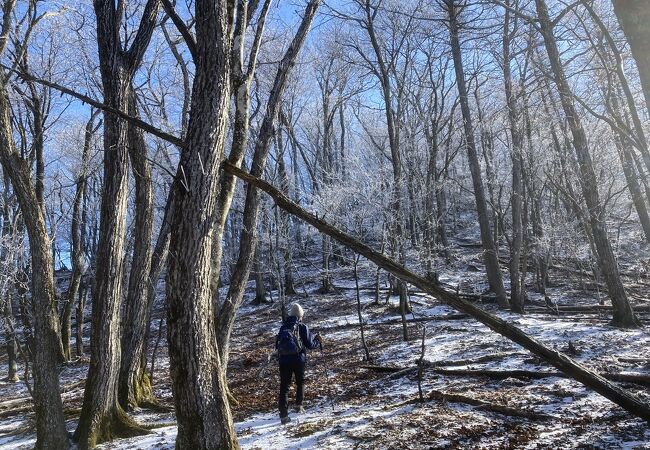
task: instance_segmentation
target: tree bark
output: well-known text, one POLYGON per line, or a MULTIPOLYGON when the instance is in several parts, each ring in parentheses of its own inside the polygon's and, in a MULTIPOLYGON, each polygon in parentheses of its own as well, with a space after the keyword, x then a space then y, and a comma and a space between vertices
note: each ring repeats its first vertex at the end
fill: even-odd
POLYGON ((490 222, 483 184, 480 164, 477 153, 475 137, 469 103, 462 58, 462 52, 459 37, 459 29, 458 14, 460 9, 459 4, 456 0, 445 0, 449 17, 450 33, 450 41, 462 114, 468 159, 472 178, 477 211, 488 279, 491 290, 496 294, 498 305, 503 308, 508 307, 508 302, 499 265, 496 247, 490 227, 490 222))
MULTIPOLYGON (((153 185, 151 165, 148 160, 147 147, 144 138, 143 131, 133 125, 128 126, 128 147, 135 185, 135 194, 134 247, 129 278, 126 302, 124 309, 124 324, 122 338, 122 356, 118 384, 118 399, 121 406, 127 410, 149 403, 155 403, 149 380, 145 370, 146 360, 144 353, 147 322, 150 317, 147 293, 150 282, 150 273, 152 258, 153 210, 153 185)), ((131 88, 129 103, 129 116, 139 117, 135 94, 131 88)))
MULTIPOLYGON (((278 232, 282 241, 282 249, 284 284, 284 291, 286 295, 292 295, 296 294, 294 283, 293 272, 292 243, 290 221, 290 215, 283 211, 279 211, 280 216, 279 221, 278 232)), ((278 127, 276 131, 278 153, 277 168, 279 177, 281 181, 281 186, 285 195, 289 196, 289 179, 284 160, 284 148, 281 137, 282 129, 278 127)))
POLYGON ((5 299, 4 312, 3 310, 4 320, 8 323, 5 326, 5 346, 7 354, 7 376, 6 380, 9 382, 19 382, 17 362, 18 348, 15 330, 13 325, 8 325, 14 323, 14 318, 12 304, 12 297, 9 293, 5 299))
MULTIPOLYGON (((53 263, 43 210, 39 205, 36 190, 31 181, 29 165, 16 152, 11 121, 10 103, 6 83, 0 89, 0 159, 14 189, 23 217, 29 240, 32 275, 31 281, 33 332, 34 407, 36 415, 37 449, 65 449, 69 447, 58 377, 59 369, 58 358, 61 346, 60 332, 53 279, 53 263)), ((1 75, 5 80, 6 73, 1 75)))
POLYGON ((639 71, 647 108, 650 112, 650 11, 647 0, 613 0, 614 10, 618 18, 620 24, 627 38, 639 71))
POLYGON ((89 293, 88 281, 84 282, 82 278, 78 295, 78 299, 75 317, 76 326, 75 341, 76 356, 80 358, 84 356, 84 352, 83 335, 85 327, 84 325, 85 317, 84 313, 89 293))
MULTIPOLYGON (((232 82, 235 109, 232 130, 232 141, 228 161, 240 167, 244 159, 249 140, 250 129, 250 86, 256 71, 257 55, 260 47, 266 19, 272 0, 265 0, 258 18, 255 36, 251 46, 248 67, 244 67, 244 49, 247 24, 253 12, 246 1, 237 1, 238 14, 234 34, 234 46, 231 50, 233 59, 231 63, 232 71, 232 82)), ((222 254, 222 238, 236 186, 236 179, 227 174, 223 174, 220 181, 219 196, 217 200, 215 239, 212 252, 212 288, 216 311, 218 311, 218 289, 221 272, 222 254)))
MULTIPOLYGON (((222 361, 228 362, 229 341, 235 316, 242 301, 245 289, 249 276, 256 245, 258 216, 261 193, 254 186, 248 186, 246 190, 246 197, 243 218, 243 224, 238 257, 226 297, 220 308, 217 323, 217 328, 220 356, 222 361)), ((259 131, 250 172, 262 177, 273 132, 274 125, 280 109, 280 101, 290 73, 295 63, 298 54, 305 40, 313 19, 322 0, 310 0, 306 7, 301 23, 292 41, 279 64, 273 86, 266 107, 266 112, 259 131)))
MULTIPOLYGON (((90 365, 85 387, 81 415, 74 437, 82 449, 90 448, 113 437, 127 437, 147 432, 126 415, 119 403, 117 392, 121 358, 120 325, 120 307, 123 285, 127 201, 129 126, 124 119, 115 114, 105 114, 103 144, 104 148, 103 169, 104 176, 101 200, 99 239, 96 256, 95 286, 93 290, 91 348, 90 365)), ((96 0, 94 4, 97 26, 97 40, 104 99, 104 103, 114 110, 128 116, 132 79, 148 45, 155 25, 159 7, 159 0, 148 0, 144 8, 139 27, 128 49, 124 49, 120 34, 121 17, 113 0, 96 0)))
POLYGON ((362 255, 385 270, 420 289, 459 311, 471 316, 497 333, 520 345, 569 376, 614 402, 632 414, 650 422, 650 408, 640 399, 629 393, 562 353, 547 347, 515 326, 446 290, 431 283, 424 278, 415 274, 396 262, 373 250, 362 242, 330 225, 297 205, 268 183, 224 162, 221 168, 262 190, 271 196, 279 207, 310 224, 321 232, 329 235, 345 246, 362 255))
POLYGON ((167 309, 167 334, 173 395, 178 428, 176 449, 196 449, 239 448, 228 401, 225 368, 220 357, 216 332, 212 285, 212 252, 215 239, 214 228, 220 181, 218 165, 223 156, 227 132, 231 82, 231 50, 229 4, 224 1, 197 0, 194 7, 196 43, 195 70, 188 127, 174 183, 175 206, 171 218, 168 266, 166 281, 167 309))
POLYGON ((578 162, 582 192, 586 203, 600 271, 605 279, 611 301, 614 308, 612 324, 622 327, 635 327, 639 325, 638 319, 634 314, 621 281, 617 263, 608 238, 606 223, 605 211, 599 197, 598 184, 588 146, 587 138, 578 113, 573 102, 573 96, 566 78, 553 32, 553 25, 549 17, 547 6, 544 0, 535 0, 541 30, 554 77, 554 81, 560 94, 560 99, 573 139, 572 143, 578 162))

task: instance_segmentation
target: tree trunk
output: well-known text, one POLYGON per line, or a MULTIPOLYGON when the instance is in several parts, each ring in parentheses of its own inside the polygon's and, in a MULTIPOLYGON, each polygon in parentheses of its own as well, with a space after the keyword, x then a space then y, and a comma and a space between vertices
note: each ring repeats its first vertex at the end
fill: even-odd
POLYGON ((498 254, 498 240, 503 231, 501 226, 500 205, 495 189, 498 188, 494 167, 494 132, 489 124, 486 124, 483 109, 481 103, 480 86, 477 82, 474 92, 479 132, 479 139, 481 152, 485 166, 485 175, 489 201, 488 209, 491 213, 493 240, 495 244, 495 249, 498 254))
MULTIPOLYGON (((93 290, 91 347, 90 366, 84 392, 84 400, 81 414, 75 437, 81 448, 91 448, 100 443, 115 437, 126 437, 142 431, 124 412, 118 403, 117 390, 121 356, 120 341, 120 308, 122 291, 126 220, 128 168, 127 124, 113 115, 104 114, 104 179, 101 205, 99 239, 96 260, 95 286, 93 290)), ((105 80, 105 101, 124 111, 128 109, 129 82, 122 79, 105 80)))
POLYGON ((480 162, 477 155, 474 131, 469 104, 462 58, 462 53, 459 38, 459 27, 457 14, 459 10, 458 3, 454 0, 445 0, 448 9, 450 28, 450 42, 454 63, 457 84, 460 100, 468 158, 472 178, 477 211, 488 279, 491 290, 496 294, 497 301, 500 307, 504 308, 508 307, 508 301, 504 287, 495 244, 490 227, 490 221, 481 172, 480 162))
POLYGON ((263 304, 268 302, 266 296, 266 292, 264 282, 264 278, 260 262, 260 253, 259 248, 256 248, 254 260, 254 265, 255 289, 255 297, 253 303, 258 304, 263 304))
MULTIPOLYGON (((14 327, 12 325, 8 326, 5 326, 5 346, 7 354, 7 376, 6 380, 10 382, 15 382, 19 381, 17 363, 18 346, 14 327)), ((12 305, 12 296, 8 294, 5 299, 6 304, 4 306, 4 320, 8 323, 14 324, 14 319, 12 305)))
MULTIPOLYGON (((294 283, 293 273, 292 242, 290 230, 290 215, 283 211, 279 211, 280 226, 277 228, 283 240, 282 254, 283 260, 284 286, 284 291, 286 295, 292 295, 296 294, 294 283)), ((281 137, 281 127, 276 130, 278 154, 278 175, 281 181, 281 186, 285 195, 289 196, 289 179, 284 160, 284 150, 281 137)))
POLYGON ((88 165, 90 160, 92 139, 95 130, 94 127, 95 112, 93 112, 85 127, 83 152, 82 150, 81 170, 78 176, 76 190, 73 205, 71 232, 72 254, 71 253, 72 267, 72 272, 66 299, 63 309, 61 322, 62 332, 62 341, 65 359, 70 362, 71 356, 71 325, 73 308, 78 295, 82 276, 87 268, 87 263, 84 256, 84 244, 82 241, 82 229, 85 225, 82 219, 82 205, 86 190, 88 165))
MULTIPOLYGON (((406 260, 402 212, 402 203, 401 199, 403 179, 400 142, 399 115, 394 111, 390 72, 383 55, 384 54, 377 37, 374 22, 378 6, 373 9, 369 1, 365 1, 365 27, 373 49, 377 63, 377 70, 374 71, 380 84, 384 104, 393 175, 393 181, 389 206, 390 218, 387 225, 390 232, 390 240, 398 260, 404 264, 406 260)), ((406 311, 410 311, 407 295, 407 288, 399 278, 397 282, 403 326, 403 339, 408 341, 408 333, 405 318, 406 311)))
MULTIPOLYGON (((242 233, 240 239, 239 254, 226 297, 219 310, 217 328, 220 358, 227 366, 230 336, 236 313, 243 300, 243 296, 249 276, 256 245, 259 206, 261 193, 251 186, 247 186, 243 218, 242 233)), ((274 123, 278 115, 280 107, 280 102, 289 75, 294 65, 298 54, 301 49, 321 0, 310 0, 306 7, 301 23, 291 43, 287 49, 279 65, 272 89, 266 107, 266 113, 261 125, 250 171, 261 177, 263 173, 273 131, 274 123)))
POLYGON ((330 225, 297 205, 268 183, 224 162, 222 169, 268 193, 274 200, 278 206, 313 226, 321 232, 329 235, 347 247, 365 257, 385 270, 431 295, 448 305, 463 313, 468 314, 494 331, 520 345, 571 377, 609 399, 634 415, 650 422, 650 409, 645 402, 626 391, 562 353, 547 347, 515 326, 469 302, 431 283, 424 278, 413 273, 401 265, 373 250, 362 242, 330 225))
MULTIPOLYGON (((523 286, 521 282, 520 267, 523 238, 522 221, 522 193, 523 189, 522 172, 523 138, 523 133, 520 126, 520 114, 513 87, 511 68, 511 49, 510 12, 506 10, 504 19, 503 42, 503 66, 506 100, 511 138, 512 186, 511 204, 512 220, 512 235, 510 252, 511 256, 509 265, 511 286, 510 305, 513 312, 524 313, 524 299, 523 286)), ((506 0, 509 6, 510 1, 506 0)))
MULTIPOLYGON (((122 338, 122 357, 118 385, 118 401, 124 409, 129 410, 147 403, 155 402, 148 377, 145 370, 146 360, 144 353, 149 306, 147 294, 152 257, 153 211, 153 186, 151 165, 148 160, 147 148, 144 138, 143 131, 130 124, 128 130, 129 152, 135 184, 134 248, 129 278, 126 302, 124 309, 124 324, 122 338)), ((135 93, 131 90, 129 105, 129 114, 133 117, 139 117, 135 93)))
POLYGON ((76 356, 80 358, 84 356, 83 334, 85 329, 84 324, 85 319, 84 314, 90 287, 88 286, 88 282, 82 280, 78 295, 78 299, 75 318, 76 326, 75 340, 76 356))
POLYGON ((553 25, 549 17, 545 0, 535 0, 541 30, 556 84, 559 92, 562 105, 573 136, 572 144, 578 160, 580 173, 580 183, 589 214, 589 220, 596 250, 601 273, 605 279, 614 310, 612 323, 616 326, 625 327, 637 327, 639 323, 630 305, 623 285, 620 276, 617 263, 607 233, 605 211, 599 197, 597 181, 588 147, 587 137, 581 123, 579 115, 573 103, 573 96, 566 78, 553 32, 553 25))
POLYGON ((44 214, 38 203, 36 191, 31 181, 29 164, 16 153, 12 127, 9 98, 7 86, 3 84, 0 91, 0 159, 14 189, 23 217, 29 240, 32 275, 31 282, 33 329, 34 408, 36 413, 37 449, 65 449, 69 447, 58 377, 59 369, 58 358, 61 346, 60 333, 53 278, 53 263, 50 251, 50 240, 46 230, 44 214))
POLYGON ((647 0, 613 0, 614 10, 618 18, 620 24, 627 38, 639 71, 647 108, 650 112, 650 9, 647 0))
MULTIPOLYGON (((244 159, 248 143, 250 122, 250 85, 256 71, 256 56, 259 49, 267 15, 271 4, 271 0, 265 0, 258 18, 255 38, 251 46, 248 68, 244 69, 244 49, 247 24, 253 12, 246 2, 238 3, 237 22, 235 27, 232 54, 234 60, 231 65, 233 69, 232 80, 235 110, 232 128, 232 139, 230 152, 227 158, 230 162, 240 167, 244 159)), ((222 238, 235 190, 236 179, 227 174, 222 174, 216 208, 216 219, 215 240, 212 251, 212 283, 213 299, 215 303, 215 311, 218 311, 219 282, 221 274, 222 252, 222 238)))
POLYGON ((362 346, 365 356, 365 361, 370 361, 371 359, 370 353, 365 338, 364 323, 362 315, 362 310, 360 296, 359 280, 358 271, 358 265, 360 256, 354 256, 353 265, 355 283, 357 311, 358 318, 360 331, 360 335, 362 346))
MULTIPOLYGON (((650 216, 647 208, 647 204, 640 187, 634 161, 632 154, 633 150, 629 148, 628 140, 616 129, 611 129, 615 136, 615 142, 630 195, 640 221, 645 238, 647 243, 650 243, 650 216)), ((619 109, 619 102, 615 93, 611 98, 611 102, 610 114, 619 109)))
POLYGON ((142 365, 146 368, 146 359, 148 352, 148 346, 150 334, 152 311, 156 298, 158 282, 167 259, 168 255, 170 237, 171 217, 175 207, 175 198, 174 191, 170 190, 165 207, 163 218, 151 259, 150 271, 148 277, 146 289, 146 316, 144 321, 146 327, 142 352, 142 365))
POLYGON ((228 4, 222 1, 196 0, 195 5, 195 73, 187 133, 181 152, 178 171, 173 185, 175 205, 171 218, 168 266, 166 281, 167 307, 167 334, 173 395, 178 428, 176 449, 196 449, 239 448, 226 393, 225 367, 220 357, 216 332, 212 285, 212 253, 214 240, 222 237, 214 235, 215 215, 220 183, 218 164, 223 155, 227 132, 231 82, 231 49, 228 4))
MULTIPOLYGON (((129 126, 126 121, 114 114, 104 114, 103 159, 103 175, 98 246, 96 256, 95 286, 93 290, 91 347, 90 365, 85 387, 81 415, 74 436, 81 449, 91 448, 100 443, 115 437, 128 437, 147 432, 126 415, 118 400, 118 385, 121 357, 120 326, 120 307, 123 289, 128 181, 129 126)), ((126 50, 121 40, 119 22, 121 18, 117 12, 115 2, 111 0, 96 0, 94 4, 97 26, 97 39, 104 100, 104 104, 121 113, 129 113, 132 79, 148 46, 158 16, 159 0, 148 0, 144 8, 141 20, 134 38, 126 50)))

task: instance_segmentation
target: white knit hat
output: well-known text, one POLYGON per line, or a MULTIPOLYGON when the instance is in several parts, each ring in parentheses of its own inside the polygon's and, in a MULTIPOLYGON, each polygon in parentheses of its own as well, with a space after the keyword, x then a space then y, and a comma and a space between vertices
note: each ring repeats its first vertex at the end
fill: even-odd
POLYGON ((289 315, 297 317, 299 320, 303 318, 304 313, 303 308, 297 303, 293 303, 290 310, 290 314, 289 315))

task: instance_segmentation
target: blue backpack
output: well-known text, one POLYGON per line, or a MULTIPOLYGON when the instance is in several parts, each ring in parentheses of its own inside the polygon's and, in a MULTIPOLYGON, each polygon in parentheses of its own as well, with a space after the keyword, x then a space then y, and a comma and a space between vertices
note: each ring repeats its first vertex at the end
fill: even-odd
POLYGON ((303 350, 303 345, 299 330, 299 323, 297 323, 292 327, 290 328, 283 325, 277 335, 276 342, 277 351, 279 356, 294 355, 300 354, 303 350))

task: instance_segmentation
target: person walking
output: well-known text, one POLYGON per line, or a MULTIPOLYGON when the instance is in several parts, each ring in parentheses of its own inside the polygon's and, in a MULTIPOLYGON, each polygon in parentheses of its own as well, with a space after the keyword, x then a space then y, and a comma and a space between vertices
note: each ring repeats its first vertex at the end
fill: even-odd
POLYGON ((280 390, 278 400, 278 407, 282 424, 290 423, 291 419, 288 415, 288 393, 293 377, 295 377, 296 387, 296 396, 293 410, 298 413, 304 413, 302 405, 304 394, 306 355, 307 350, 313 350, 321 346, 322 340, 319 334, 312 334, 306 324, 301 323, 304 315, 304 309, 297 303, 293 303, 290 309, 289 315, 284 319, 276 338, 276 350, 279 364, 280 376, 280 390))

